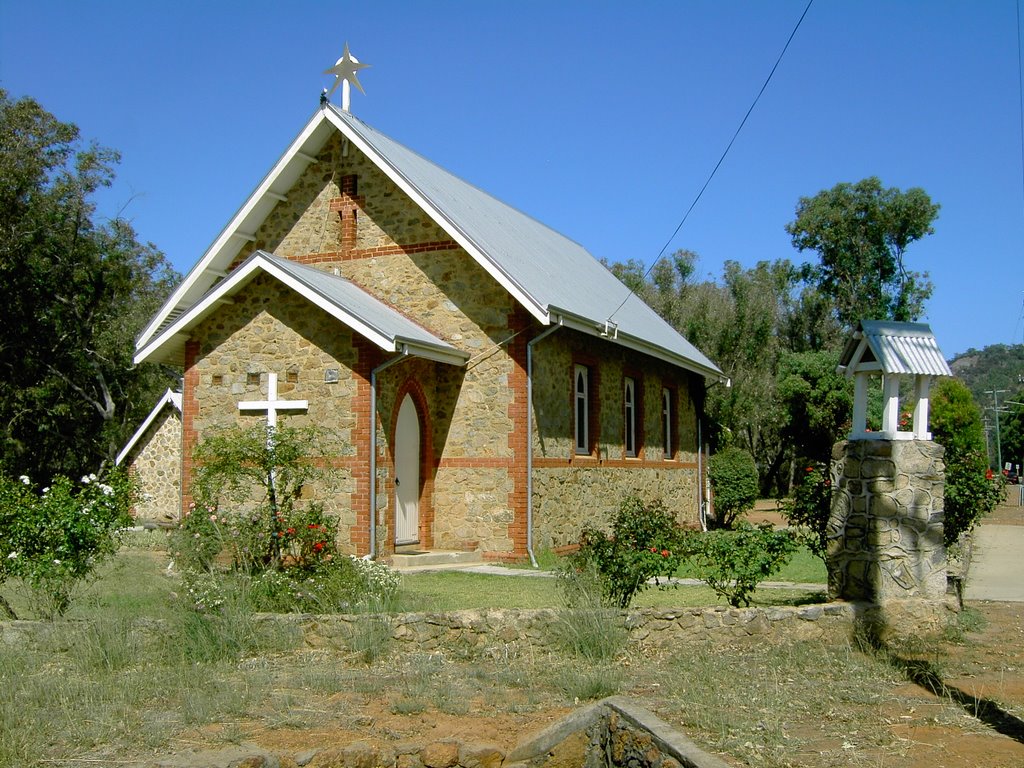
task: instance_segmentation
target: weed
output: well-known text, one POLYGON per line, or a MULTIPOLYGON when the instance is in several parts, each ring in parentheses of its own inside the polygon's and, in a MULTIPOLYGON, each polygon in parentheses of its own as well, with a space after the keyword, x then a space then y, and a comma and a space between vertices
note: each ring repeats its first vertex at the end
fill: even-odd
POLYGON ((581 660, 572 663, 558 664, 551 672, 551 680, 556 689, 562 692, 569 701, 577 702, 601 699, 618 693, 622 683, 623 674, 620 669, 606 664, 592 664, 581 660))

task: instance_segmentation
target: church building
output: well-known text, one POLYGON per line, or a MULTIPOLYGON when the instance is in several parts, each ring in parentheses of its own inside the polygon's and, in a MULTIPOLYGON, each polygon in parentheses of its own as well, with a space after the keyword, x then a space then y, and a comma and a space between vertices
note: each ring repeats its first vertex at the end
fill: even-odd
POLYGON ((717 366, 646 306, 580 245, 437 166, 324 98, 314 114, 140 335, 135 359, 182 366, 180 510, 192 502, 193 450, 214 429, 272 423, 321 426, 336 443, 327 461, 342 478, 336 488, 309 490, 339 521, 340 544, 351 553, 385 556, 405 550, 477 550, 487 559, 510 559, 574 544, 584 524, 605 522, 627 494, 662 499, 683 523, 697 523, 702 496, 701 423, 705 383, 726 379, 717 366))

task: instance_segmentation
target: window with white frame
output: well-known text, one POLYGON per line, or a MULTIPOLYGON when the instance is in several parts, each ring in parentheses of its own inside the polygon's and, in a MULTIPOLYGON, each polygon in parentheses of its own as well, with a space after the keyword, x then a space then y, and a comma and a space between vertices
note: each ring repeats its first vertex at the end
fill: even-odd
POLYGON ((589 418, 589 369, 583 365, 574 365, 574 404, 575 454, 590 454, 589 418))
POLYGON ((629 457, 637 457, 637 418, 636 381, 630 377, 624 377, 624 415, 625 433, 624 437, 625 455, 629 457))
POLYGON ((671 389, 666 388, 662 388, 662 439, 663 455, 664 459, 669 460, 674 458, 673 444, 672 397, 671 389))

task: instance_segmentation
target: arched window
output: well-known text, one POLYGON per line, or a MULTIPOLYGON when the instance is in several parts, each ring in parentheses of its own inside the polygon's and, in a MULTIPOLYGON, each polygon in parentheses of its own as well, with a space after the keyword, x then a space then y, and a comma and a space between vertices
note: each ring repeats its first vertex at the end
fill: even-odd
POLYGON ((625 433, 624 437, 625 455, 629 457, 637 457, 637 418, 636 385, 634 378, 626 377, 624 381, 624 417, 625 433))
POLYGON ((589 369, 583 365, 576 365, 574 370, 575 430, 575 454, 590 454, 589 420, 589 369))
POLYGON ((663 387, 662 394, 662 437, 663 457, 666 461, 674 458, 673 441, 673 428, 672 395, 671 390, 663 387))

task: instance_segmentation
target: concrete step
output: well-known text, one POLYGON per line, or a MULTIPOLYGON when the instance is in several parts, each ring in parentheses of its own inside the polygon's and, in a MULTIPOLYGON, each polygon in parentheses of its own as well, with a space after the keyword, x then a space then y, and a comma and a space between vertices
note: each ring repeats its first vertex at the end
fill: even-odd
POLYGON ((461 551, 430 550, 432 551, 400 551, 391 556, 391 566, 397 570, 410 570, 427 567, 434 568, 451 568, 468 567, 482 563, 483 559, 479 551, 466 552, 461 551))

